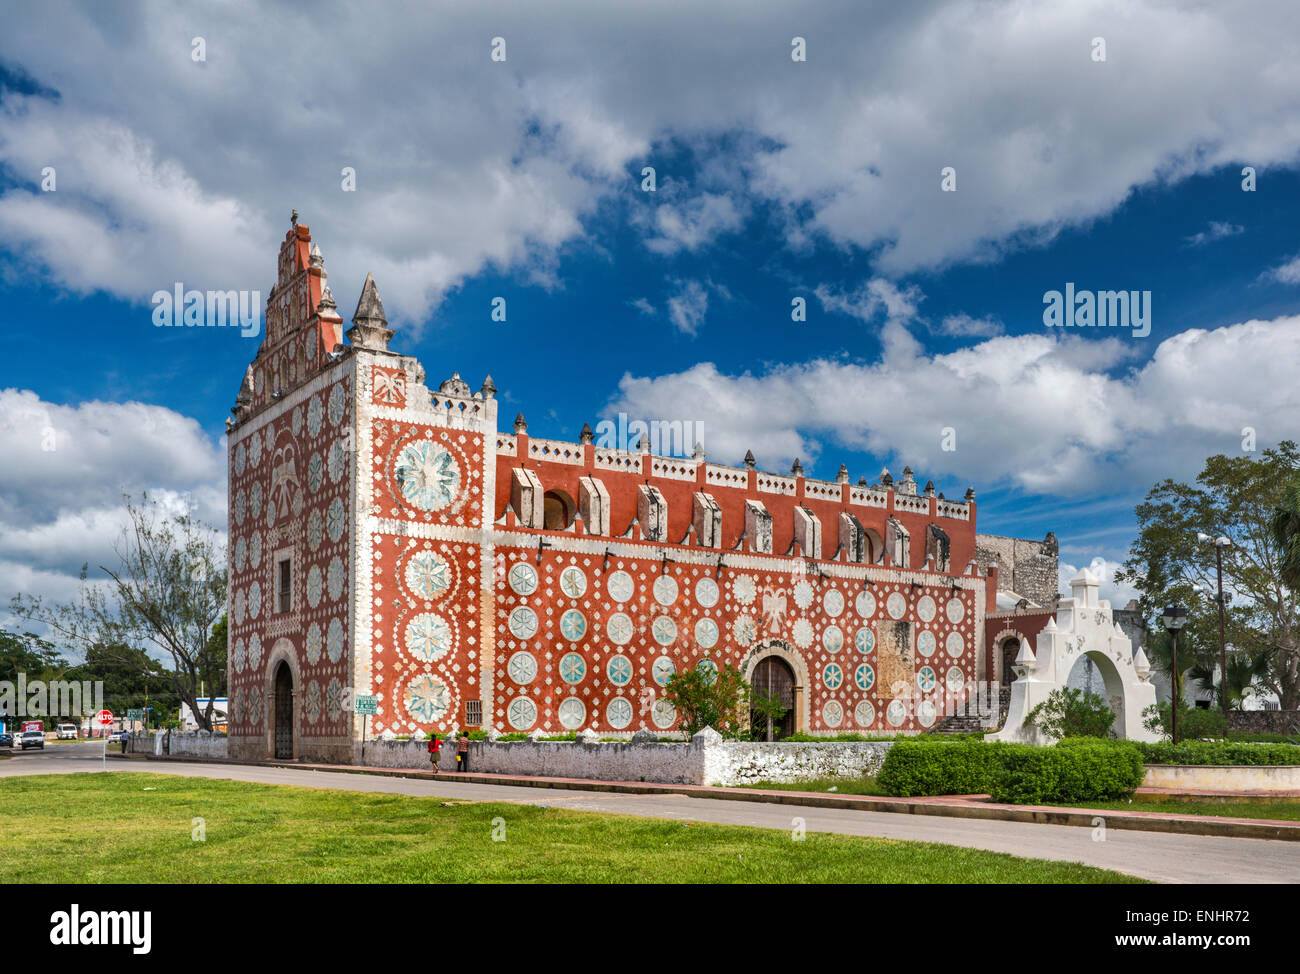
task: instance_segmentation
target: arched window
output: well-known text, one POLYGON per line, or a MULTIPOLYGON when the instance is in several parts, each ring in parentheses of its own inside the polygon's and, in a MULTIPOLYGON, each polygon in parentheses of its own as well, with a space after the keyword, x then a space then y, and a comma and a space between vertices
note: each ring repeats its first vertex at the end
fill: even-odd
POLYGON ((544 528, 548 530, 566 530, 573 522, 576 510, 576 506, 572 498, 565 492, 561 490, 547 490, 544 495, 544 528))

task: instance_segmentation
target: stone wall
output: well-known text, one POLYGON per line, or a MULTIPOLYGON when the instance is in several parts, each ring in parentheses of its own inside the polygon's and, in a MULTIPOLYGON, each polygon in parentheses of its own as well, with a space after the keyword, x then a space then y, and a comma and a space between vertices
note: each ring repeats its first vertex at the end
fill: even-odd
POLYGON ((1227 717, 1229 731, 1255 733, 1300 734, 1300 710, 1284 710, 1234 711, 1229 710, 1227 717))
MULTIPOLYGON (((592 733, 577 741, 473 741, 470 746, 470 772, 585 779, 680 784, 738 785, 761 780, 789 782, 827 777, 859 777, 878 772, 891 742, 759 743, 725 741, 709 730, 684 743, 662 743, 652 733, 628 742, 601 742, 592 733)), ((363 761, 360 742, 356 743, 356 763, 378 767, 423 769, 430 766, 426 741, 366 741, 363 761)), ((455 771, 455 741, 447 741, 442 749, 439 770, 455 771)))
POLYGON ((151 736, 140 734, 132 737, 129 749, 131 753, 148 753, 158 755, 166 754, 224 759, 228 757, 228 738, 224 735, 203 731, 181 733, 175 732, 157 731, 151 736))
POLYGON ((976 534, 976 561, 983 568, 995 563, 998 567, 998 590, 1013 592, 1041 606, 1052 606, 1059 592, 1058 559, 1058 543, 1054 533, 1049 532, 1042 541, 1035 541, 983 534, 976 534))

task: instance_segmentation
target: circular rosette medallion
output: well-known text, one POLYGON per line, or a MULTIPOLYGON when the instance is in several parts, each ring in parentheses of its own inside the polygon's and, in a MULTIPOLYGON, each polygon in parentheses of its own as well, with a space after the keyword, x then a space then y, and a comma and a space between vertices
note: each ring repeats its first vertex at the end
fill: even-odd
POLYGON ((571 642, 580 640, 586 634, 587 624, 584 615, 576 609, 570 609, 563 614, 560 621, 560 628, 563 636, 571 642))
POLYGON ((937 676, 933 668, 929 666, 923 666, 917 673, 916 682, 919 689, 924 693, 928 693, 934 690, 937 685, 937 676))
POLYGON ((319 660, 321 655, 323 643, 323 637, 319 623, 313 622, 309 627, 306 635, 305 644, 306 653, 309 663, 316 664, 319 660))
POLYGON ((633 667, 629 658, 621 653, 611 657, 606 665, 606 673, 609 680, 613 685, 620 687, 627 685, 631 681, 633 674, 633 667))
POLYGON ((869 654, 874 648, 874 633, 868 628, 864 627, 857 630, 854 637, 854 645, 857 651, 863 654, 869 654))
POLYGON ((667 700, 661 699, 655 701, 652 711, 652 721, 658 729, 669 729, 677 719, 677 712, 675 706, 667 700))
POLYGON ((440 680, 429 674, 420 674, 406 686, 403 696, 403 705, 412 719, 419 723, 431 723, 443 719, 451 709, 452 700, 450 688, 440 680))
POLYGON ((661 574, 655 581, 653 587, 653 596, 659 604, 666 607, 672 605, 678 597, 679 591, 678 583, 672 577, 661 574))
POLYGON ((757 636, 757 624, 751 616, 740 615, 733 622, 733 636, 736 642, 743 646, 749 646, 757 636))
POLYGON ((840 726, 843 720, 844 714, 842 705, 835 701, 830 701, 823 705, 822 712, 822 720, 825 725, 832 728, 840 726))
POLYGON ((793 638, 797 646, 802 649, 806 649, 812 644, 813 636, 813 629, 811 624, 806 618, 800 618, 793 624, 792 631, 793 638))
POLYGON ((748 575, 741 575, 732 582, 733 597, 742 605, 748 605, 752 603, 756 595, 756 586, 753 577, 748 575))
POLYGON ((946 685, 949 691, 954 693, 958 693, 964 688, 965 682, 965 676, 961 669, 956 666, 951 666, 946 673, 946 685))
POLYGON ((964 638, 960 632, 952 632, 947 636, 945 647, 948 654, 954 658, 960 657, 964 651, 965 647, 964 638))
POLYGON ((963 619, 965 610, 963 602, 959 598, 953 597, 948 602, 946 608, 946 614, 949 621, 954 624, 960 623, 963 619))
POLYGON ((308 686, 304 708, 308 722, 315 725, 320 719, 323 705, 321 688, 319 682, 311 681, 308 686))
POLYGON ((575 599, 580 598, 587 590, 587 580, 583 571, 575 566, 568 566, 560 573, 559 585, 562 592, 565 596, 575 599))
POLYGON ((518 639, 530 639, 537 633, 538 621, 536 614, 532 609, 525 606, 521 606, 514 609, 508 617, 508 627, 511 633, 518 639))
POLYGON ((652 671, 652 677, 657 684, 661 686, 666 686, 669 680, 675 674, 675 665, 671 658, 664 656, 658 656, 653 664, 652 671))
POLYGON ((344 509, 342 501, 336 498, 329 506, 326 516, 326 530, 331 542, 336 543, 341 539, 344 528, 344 509))
POLYGON ((894 619, 900 619, 905 615, 907 608, 907 602, 905 597, 900 593, 895 592, 889 595, 886 602, 886 609, 890 617, 894 619))
POLYGON ((906 708, 902 701, 895 699, 888 706, 886 712, 886 718, 890 725, 896 727, 900 726, 904 721, 906 717, 906 708))
POLYGON ((664 647, 669 645, 677 638, 677 627, 675 622, 667 616, 659 616, 652 624, 652 635, 656 642, 664 647))
POLYGON ((823 631, 822 640, 823 648, 829 653, 833 655, 839 653, 843 646, 844 639, 842 630, 838 626, 832 625, 823 631))
POLYGON ((869 690, 874 686, 875 676, 873 667, 870 664, 862 663, 855 668, 854 675, 855 685, 862 690, 869 690))
POLYGON ((634 592, 634 583, 632 578, 627 572, 619 570, 611 574, 606 581, 606 590, 611 599, 617 602, 624 602, 631 598, 634 592))
POLYGON ((419 551, 410 558, 405 569, 405 581, 408 589, 420 599, 427 601, 436 600, 448 591, 451 584, 450 565, 438 554, 431 551, 419 551))
POLYGON ((606 625, 606 635, 611 642, 617 645, 626 645, 633 638, 634 628, 631 620, 625 613, 615 613, 608 618, 606 625))
POLYGON ((712 685, 716 682, 718 674, 718 667, 712 660, 702 660, 697 665, 697 669, 703 674, 704 682, 708 685, 712 685))
POLYGON ((831 589, 825 595, 823 601, 823 608, 827 615, 833 618, 840 616, 843 612, 845 607, 845 600, 843 594, 836 589, 831 589))
POLYGON ((586 673, 586 664, 584 658, 579 653, 567 653, 561 659, 559 665, 559 673, 562 680, 570 684, 576 684, 582 681, 586 673))
POLYGON ((811 584, 805 580, 801 580, 793 587, 793 596, 795 604, 801 609, 806 609, 811 605, 814 593, 811 584))
POLYGON ((424 662, 433 662, 451 651, 453 639, 452 628, 445 619, 434 613, 421 613, 413 618, 406 628, 406 646, 411 655, 424 662))
POLYGON ((531 728, 536 721, 538 712, 535 702, 526 697, 518 697, 509 704, 507 710, 507 720, 514 729, 522 731, 531 728))
POLYGON ((862 728, 869 728, 875 723, 875 711, 873 706, 870 702, 862 701, 857 704, 854 711, 854 718, 857 725, 862 728))
POLYGON ((932 632, 926 630, 918 634, 917 641, 917 648, 921 655, 928 657, 934 653, 937 647, 936 638, 932 632))
POLYGON ((711 578, 702 578, 697 583, 695 589, 696 600, 701 607, 710 608, 717 604, 719 597, 719 588, 716 582, 711 578))
POLYGON ((865 619, 874 615, 877 607, 875 598, 870 592, 864 590, 857 595, 855 601, 855 607, 858 615, 865 619))
POLYGON ((536 677, 538 669, 535 657, 530 652, 522 651, 516 653, 511 656, 507 667, 510 677, 515 683, 523 685, 529 683, 536 677))
POLYGON ((582 700, 576 697, 570 697, 561 702, 558 711, 559 720, 562 726, 568 730, 578 730, 586 720, 586 707, 582 700))
POLYGON ((702 648, 712 648, 717 642, 719 635, 719 630, 716 622, 708 618, 704 618, 697 621, 694 628, 695 639, 702 648))
POLYGON ((394 466, 394 473, 399 493, 408 504, 422 511, 436 511, 450 504, 459 490, 461 473, 451 453, 444 447, 429 440, 419 440, 403 447, 394 466))
POLYGON ((843 681, 843 670, 838 664, 832 663, 825 666, 823 670, 822 677, 824 685, 829 689, 838 689, 843 681))
POLYGON ((927 595, 922 597, 917 603, 917 615, 920 620, 927 623, 934 619, 937 612, 937 607, 933 598, 927 595))
POLYGON ((611 727, 620 730, 629 726, 633 717, 633 705, 623 697, 617 697, 610 701, 606 709, 606 719, 611 727))
POLYGON ((538 575, 536 570, 532 565, 520 562, 510 568, 508 575, 508 580, 512 589, 517 595, 524 596, 531 595, 538 587, 538 575))
POLYGON ((924 700, 917 705, 917 721, 924 727, 929 727, 933 725, 937 716, 937 709, 935 704, 929 700, 924 700))

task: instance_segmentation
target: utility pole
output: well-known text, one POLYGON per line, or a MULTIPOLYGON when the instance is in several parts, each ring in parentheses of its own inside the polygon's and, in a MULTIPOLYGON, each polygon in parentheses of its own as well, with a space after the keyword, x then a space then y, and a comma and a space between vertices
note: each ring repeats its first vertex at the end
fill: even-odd
POLYGON ((1225 601, 1222 582, 1222 553, 1224 548, 1231 545, 1230 539, 1223 535, 1213 538, 1204 533, 1198 533, 1198 540, 1213 542, 1216 552, 1217 598, 1220 641, 1220 658, 1219 662, 1220 674, 1220 698, 1221 710, 1226 717, 1228 709, 1225 622, 1225 601))

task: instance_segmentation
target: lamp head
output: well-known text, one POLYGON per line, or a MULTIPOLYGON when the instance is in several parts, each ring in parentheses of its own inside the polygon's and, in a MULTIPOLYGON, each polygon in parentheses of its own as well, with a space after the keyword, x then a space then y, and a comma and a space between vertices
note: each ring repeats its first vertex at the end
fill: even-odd
POLYGON ((1171 633, 1176 634, 1187 624, 1187 609, 1180 604, 1175 604, 1166 608, 1162 616, 1162 623, 1171 633))

